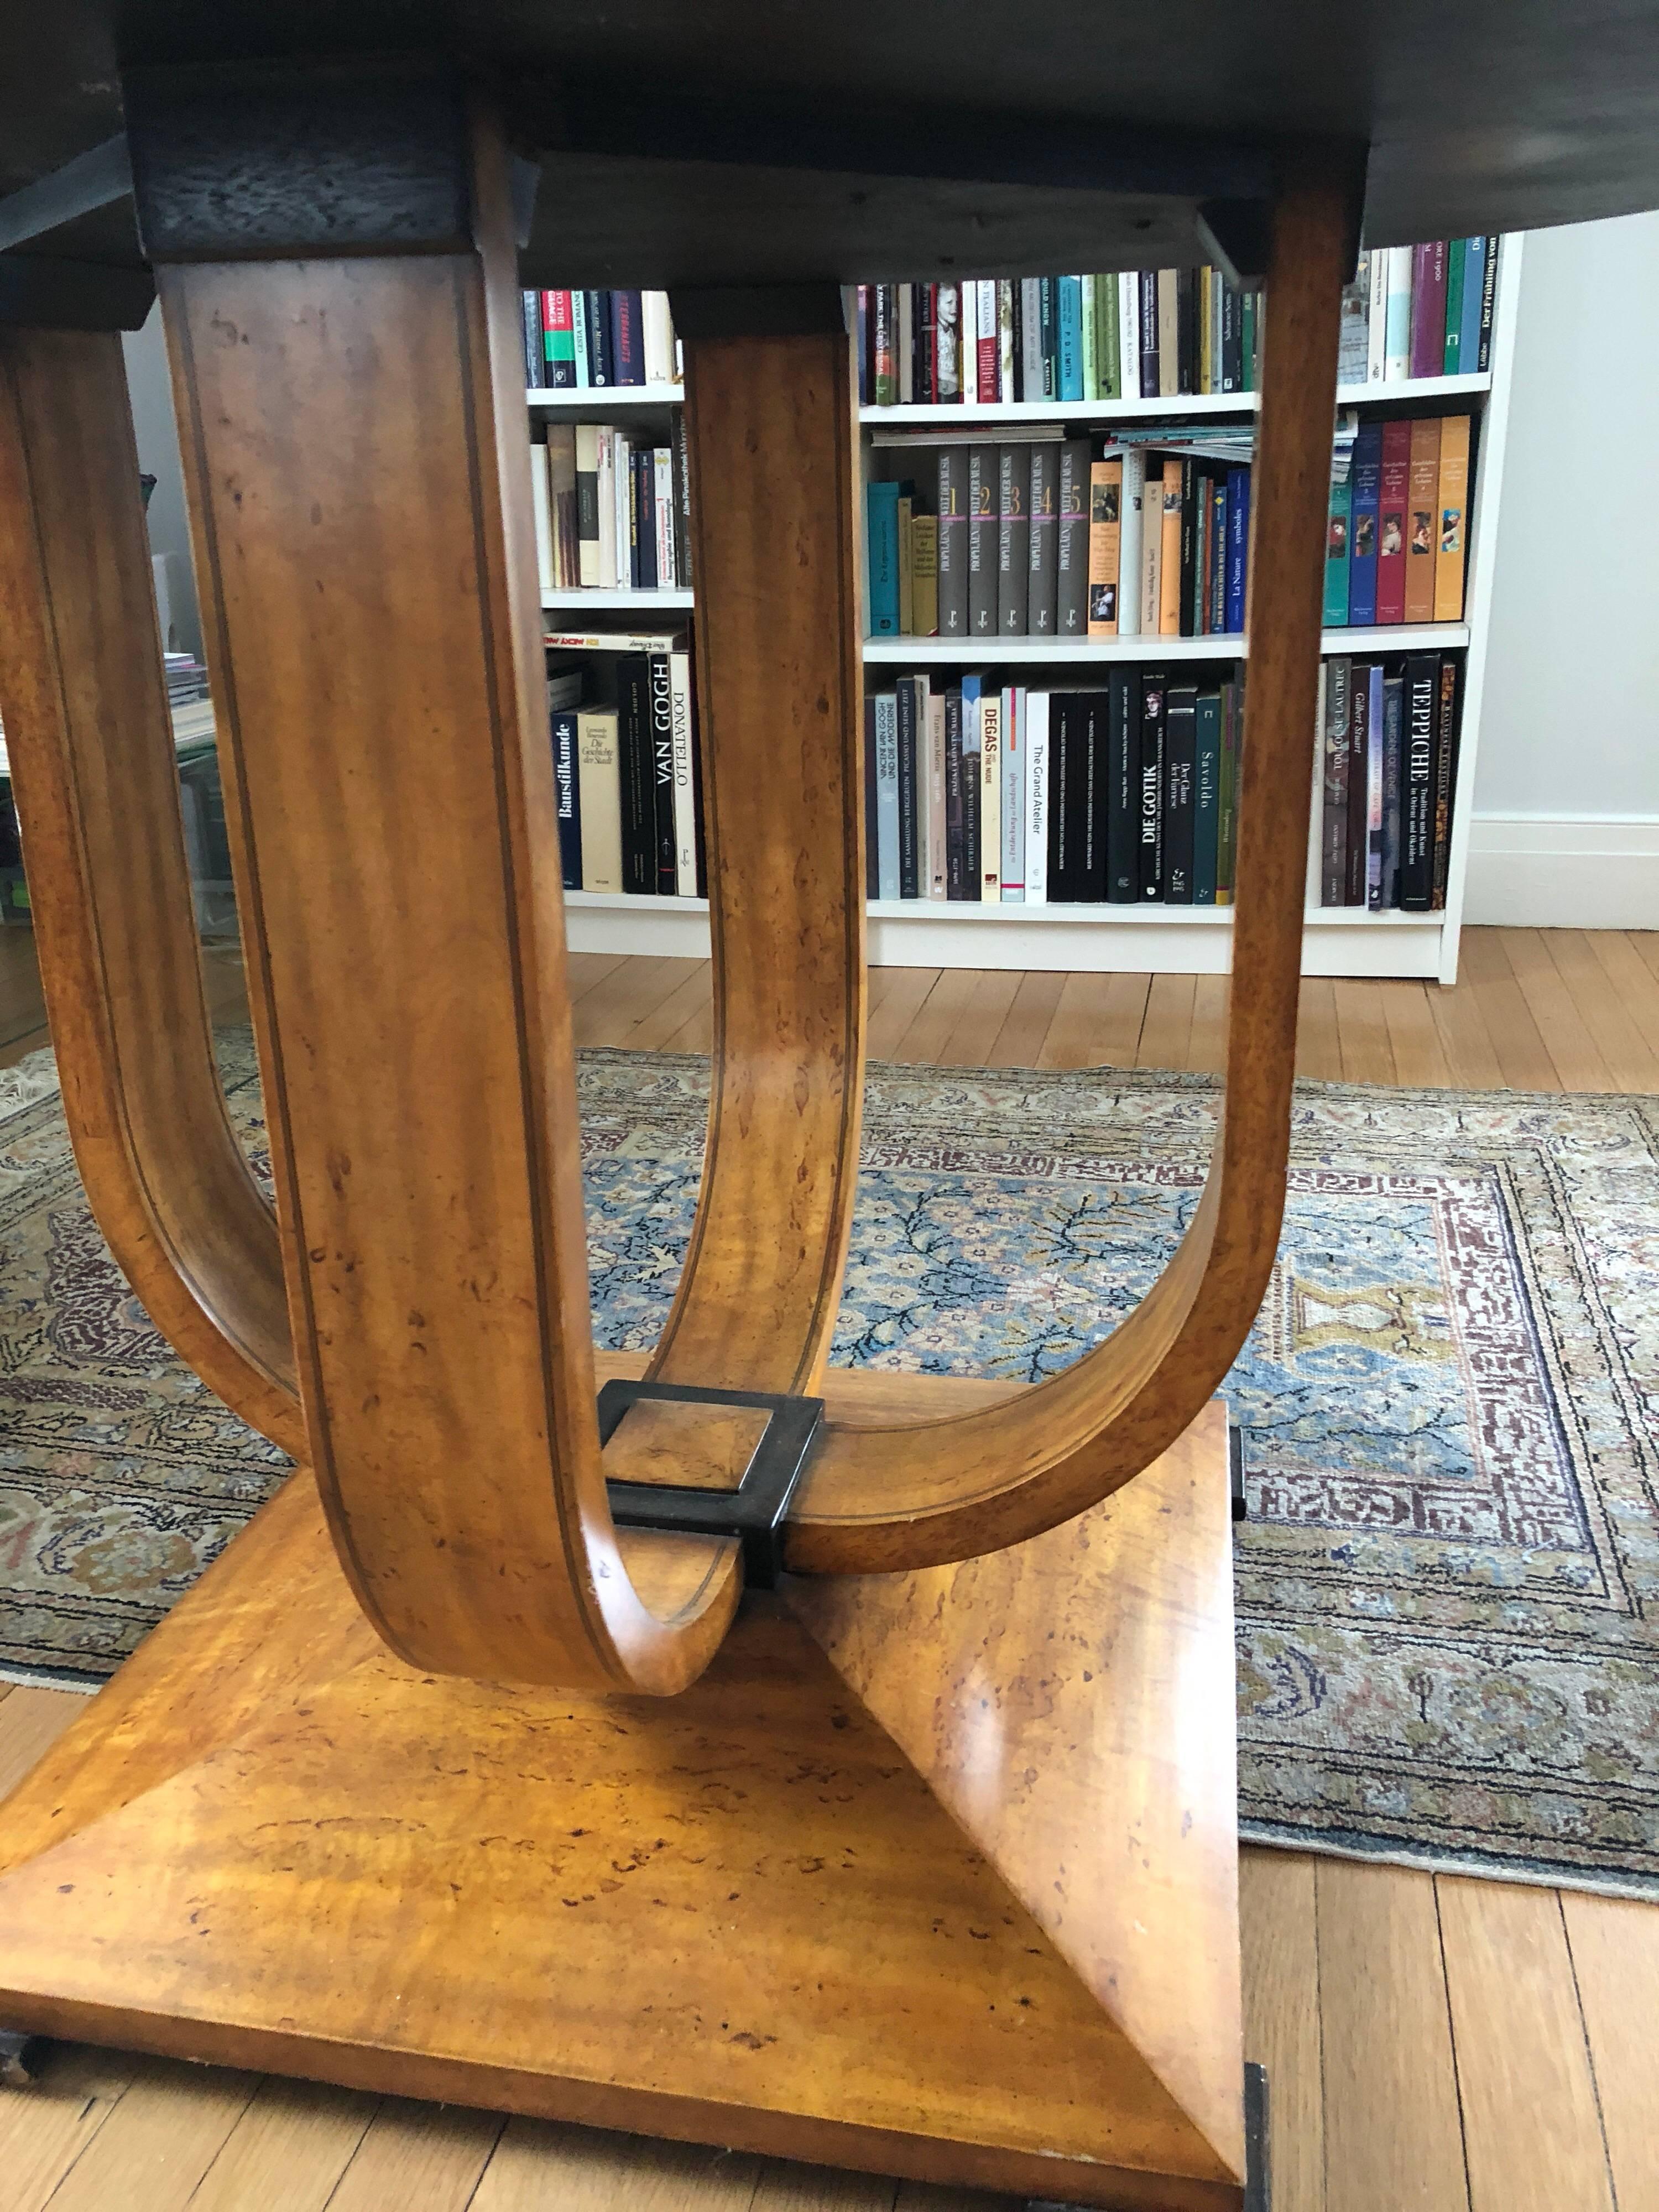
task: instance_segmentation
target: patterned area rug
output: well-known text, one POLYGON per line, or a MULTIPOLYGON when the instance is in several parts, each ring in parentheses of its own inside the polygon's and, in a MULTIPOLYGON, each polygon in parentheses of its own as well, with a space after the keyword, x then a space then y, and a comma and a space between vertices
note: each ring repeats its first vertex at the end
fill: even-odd
MULTIPOLYGON (((1659 1896, 1659 1124, 1648 1101, 1304 1086, 1298 1092, 1289 1217, 1270 1297, 1227 1390, 1244 1435, 1250 1517, 1238 1546, 1242 1817, 1258 1840, 1659 1896)), ((106 1675, 280 1480, 284 1466, 168 1355, 115 1272, 81 1200, 47 1058, 0 1078, 0 1661, 14 1676, 94 1681, 106 1675)), ((1036 1379, 1061 1368, 1106 1333, 1153 1278, 1196 1202, 1217 1094, 1208 1079, 1133 1073, 960 1073, 884 1067, 871 1076, 865 1162, 836 1357, 841 1362, 1036 1379)), ((582 1088, 597 1332, 608 1347, 648 1346, 668 1307, 690 1221, 704 1131, 702 1060, 598 1052, 585 1058, 582 1088)), ((245 1036, 225 1047, 232 1110, 256 1158, 261 1135, 257 1083, 245 1036)))

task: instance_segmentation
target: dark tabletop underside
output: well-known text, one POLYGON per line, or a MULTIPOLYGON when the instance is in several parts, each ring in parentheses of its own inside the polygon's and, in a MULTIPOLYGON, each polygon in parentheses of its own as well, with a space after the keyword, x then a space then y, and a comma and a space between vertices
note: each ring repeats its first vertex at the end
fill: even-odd
MULTIPOLYGON (((1249 196, 1275 142, 1316 132, 1370 146, 1364 233, 1376 245, 1604 217, 1659 206, 1659 0, 1383 0, 1350 7, 1257 0, 479 0, 455 8, 369 0, 7 0, 0 94, 0 191, 31 182, 121 130, 119 65, 323 50, 446 47, 477 63, 501 85, 515 137, 544 161, 526 282, 671 283, 986 274, 1048 267, 1148 266, 1194 258, 1194 210, 1203 199, 1249 196), (892 146, 909 145, 918 175, 881 174, 892 146), (679 135, 680 159, 647 152, 679 135)), ((131 207, 90 213, 23 250, 131 265, 140 258, 131 207)))

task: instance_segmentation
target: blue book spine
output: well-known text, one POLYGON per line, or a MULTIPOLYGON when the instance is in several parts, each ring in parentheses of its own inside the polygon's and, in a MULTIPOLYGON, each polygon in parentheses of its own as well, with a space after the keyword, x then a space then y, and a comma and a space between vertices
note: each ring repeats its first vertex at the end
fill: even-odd
POLYGON ((900 895, 897 708, 896 694, 885 693, 875 696, 876 801, 878 896, 884 900, 896 900, 900 895))
POLYGON ((1381 422, 1370 422, 1359 429, 1351 460, 1352 515, 1350 529, 1349 623, 1355 626, 1373 626, 1376 620, 1376 569, 1382 434, 1381 422))
POLYGON ((1351 524, 1352 480, 1330 485, 1322 621, 1326 628, 1347 626, 1349 619, 1349 538, 1351 524))
POLYGON ((1466 239, 1461 341, 1459 349, 1460 364, 1465 374, 1479 369, 1482 306, 1489 241, 1485 235, 1466 239))
POLYGON ((1225 615, 1226 633, 1241 635, 1244 629, 1250 509, 1250 471, 1247 465, 1230 468, 1227 481, 1227 569, 1225 615))
POLYGON ((1001 901, 1024 902, 1025 754, 1024 696, 1024 689, 1004 689, 1000 760, 1001 872, 1001 901))
POLYGON ((574 711, 558 710, 550 716, 556 787, 556 804, 563 886, 567 889, 582 888, 579 781, 577 762, 577 714, 574 711))
POLYGON ((1060 386, 1057 397, 1062 401, 1080 401, 1084 398, 1082 311, 1082 284, 1080 276, 1062 276, 1058 279, 1059 303, 1059 357, 1060 386))
POLYGON ((899 594, 898 485, 895 483, 872 483, 866 487, 867 568, 870 608, 870 634, 875 637, 899 635, 899 594))

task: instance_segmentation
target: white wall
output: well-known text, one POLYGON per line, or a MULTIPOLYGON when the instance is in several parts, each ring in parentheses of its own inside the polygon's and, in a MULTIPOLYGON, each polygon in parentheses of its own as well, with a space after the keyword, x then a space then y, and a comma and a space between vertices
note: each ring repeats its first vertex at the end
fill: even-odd
POLYGON ((201 637, 194 596, 179 448, 159 308, 153 308, 141 331, 124 335, 123 345, 141 470, 157 477, 145 516, 153 554, 173 556, 169 570, 173 580, 170 611, 180 648, 200 654, 201 637))
POLYGON ((1659 461, 1659 213, 1529 234, 1522 264, 1509 436, 1498 525, 1490 647, 1471 838, 1466 920, 1544 926, 1659 927, 1659 526, 1653 500, 1659 461))

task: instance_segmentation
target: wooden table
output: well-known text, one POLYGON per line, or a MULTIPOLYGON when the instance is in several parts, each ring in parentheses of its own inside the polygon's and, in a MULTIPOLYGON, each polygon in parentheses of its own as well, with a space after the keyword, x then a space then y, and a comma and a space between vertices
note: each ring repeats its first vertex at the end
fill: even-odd
POLYGON ((1659 200, 1654 10, 1376 9, 1362 70, 1319 10, 1050 11, 491 7, 389 41, 369 7, 132 11, 118 52, 104 9, 82 0, 36 27, 37 70, 0 92, 29 159, 0 229, 0 684, 66 1112, 97 1218, 154 1319, 213 1389, 306 1466, 0 1813, 0 2008, 15 2025, 1111 2205, 1236 2206, 1243 2193, 1224 1431, 1212 1400, 1267 1284, 1285 1192, 1339 295, 1364 221, 1373 243, 1618 211, 1659 200), (1087 1358, 1031 1390, 829 1366, 854 1192, 864 1045, 863 845, 854 388, 842 283, 1203 260, 1267 278, 1225 1114, 1201 1204, 1154 1291, 1087 1358), (684 349, 716 1021, 708 1162, 684 1277, 639 1398, 602 1447, 591 1322, 517 313, 520 279, 670 286, 684 349), (266 1207, 229 1133, 204 1012, 119 342, 159 287, 173 376, 278 1203, 266 1207), (811 1443, 774 1542, 752 1505, 786 1433, 811 1443), (617 1483, 672 1492, 643 1527, 617 1523, 617 1483))

